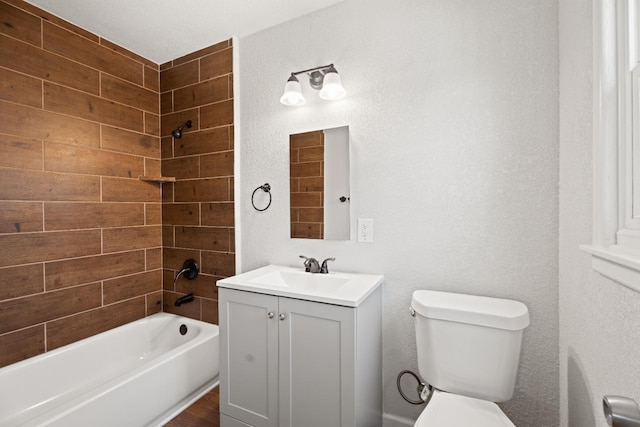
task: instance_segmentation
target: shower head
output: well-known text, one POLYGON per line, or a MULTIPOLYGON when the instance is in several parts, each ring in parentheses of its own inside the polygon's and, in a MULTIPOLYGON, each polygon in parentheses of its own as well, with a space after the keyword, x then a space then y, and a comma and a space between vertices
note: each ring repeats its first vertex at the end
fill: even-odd
POLYGON ((187 120, 187 121, 172 131, 172 136, 177 139, 181 139, 182 137, 182 131, 185 127, 190 128, 192 127, 192 122, 191 120, 187 120))

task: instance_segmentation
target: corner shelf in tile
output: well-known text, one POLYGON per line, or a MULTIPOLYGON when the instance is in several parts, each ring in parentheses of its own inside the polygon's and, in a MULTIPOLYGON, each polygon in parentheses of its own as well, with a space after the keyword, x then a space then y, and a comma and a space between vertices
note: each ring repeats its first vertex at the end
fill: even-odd
POLYGON ((173 177, 163 177, 157 176, 159 177, 151 176, 139 176, 138 179, 142 181, 149 182, 161 183, 170 182, 175 182, 177 178, 173 177))

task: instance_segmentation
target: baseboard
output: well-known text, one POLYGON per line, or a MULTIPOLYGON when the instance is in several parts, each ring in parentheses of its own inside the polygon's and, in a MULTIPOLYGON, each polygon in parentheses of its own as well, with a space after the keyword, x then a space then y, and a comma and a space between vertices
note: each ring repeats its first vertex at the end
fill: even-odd
POLYGON ((405 427, 407 426, 412 427, 416 421, 410 419, 391 414, 385 413, 383 415, 383 427, 405 427))

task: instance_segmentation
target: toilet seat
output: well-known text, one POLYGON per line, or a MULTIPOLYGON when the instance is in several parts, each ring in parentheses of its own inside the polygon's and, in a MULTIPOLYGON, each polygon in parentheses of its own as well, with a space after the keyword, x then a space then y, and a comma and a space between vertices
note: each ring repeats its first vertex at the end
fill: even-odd
POLYGON ((496 404, 492 402, 444 392, 438 390, 434 390, 433 395, 426 407, 417 420, 413 427, 466 427, 470 426, 479 427, 516 427, 496 404))

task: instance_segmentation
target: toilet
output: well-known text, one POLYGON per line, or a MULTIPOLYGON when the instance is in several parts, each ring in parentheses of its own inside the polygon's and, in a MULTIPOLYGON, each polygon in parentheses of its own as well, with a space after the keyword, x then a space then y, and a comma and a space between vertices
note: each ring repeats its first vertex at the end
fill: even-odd
POLYGON ((495 403, 507 401, 513 396, 518 368, 523 330, 529 325, 529 315, 527 307, 519 301, 434 291, 418 290, 412 294, 411 313, 415 319, 415 326, 418 366, 420 375, 433 389, 430 399, 413 427, 482 427, 515 426, 495 403))

